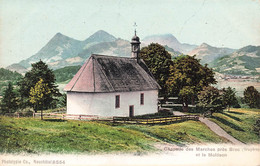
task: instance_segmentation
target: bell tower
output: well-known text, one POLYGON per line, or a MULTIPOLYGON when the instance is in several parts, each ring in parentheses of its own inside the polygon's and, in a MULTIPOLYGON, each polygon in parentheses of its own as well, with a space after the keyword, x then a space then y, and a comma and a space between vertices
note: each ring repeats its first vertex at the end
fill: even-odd
MULTIPOLYGON (((135 30, 135 34, 132 38, 131 43, 131 50, 132 54, 131 56, 137 60, 138 63, 140 59, 139 55, 140 51, 140 45, 141 43, 139 38, 136 34, 136 28, 135 30)), ((136 24, 136 22, 134 26, 138 26, 136 24)))

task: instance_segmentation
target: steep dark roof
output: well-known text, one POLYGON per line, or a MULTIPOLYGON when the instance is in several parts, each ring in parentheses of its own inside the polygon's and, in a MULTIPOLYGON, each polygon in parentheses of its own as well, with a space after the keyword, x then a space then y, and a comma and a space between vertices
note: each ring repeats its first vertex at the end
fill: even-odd
POLYGON ((64 89, 65 91, 84 92, 126 92, 133 91, 156 90, 160 88, 160 87, 155 80, 149 70, 145 64, 142 60, 138 64, 135 59, 131 58, 110 56, 98 55, 92 55, 85 63, 76 74, 72 79, 66 86, 64 89))

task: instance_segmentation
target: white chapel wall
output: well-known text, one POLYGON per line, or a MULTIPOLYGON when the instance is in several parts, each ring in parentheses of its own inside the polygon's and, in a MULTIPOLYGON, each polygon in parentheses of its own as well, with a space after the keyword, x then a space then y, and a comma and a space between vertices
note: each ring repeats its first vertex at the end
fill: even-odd
POLYGON ((157 112, 157 108, 158 90, 151 90, 149 91, 137 91, 133 92, 103 93, 90 93, 68 92, 67 95, 67 114, 73 114, 92 115, 107 116, 105 117, 116 116, 129 116, 129 106, 134 104, 134 115, 139 115, 157 112), (115 96, 120 94, 120 108, 115 108, 115 96), (144 92, 144 105, 140 105, 140 94, 144 92))

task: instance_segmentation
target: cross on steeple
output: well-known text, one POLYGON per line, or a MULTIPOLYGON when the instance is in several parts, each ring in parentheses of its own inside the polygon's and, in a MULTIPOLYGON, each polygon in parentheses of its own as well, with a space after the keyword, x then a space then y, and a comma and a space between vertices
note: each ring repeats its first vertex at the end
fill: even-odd
POLYGON ((135 37, 136 35, 136 29, 137 25, 135 21, 133 26, 135 27, 135 37))
POLYGON ((135 21, 133 26, 135 29, 135 34, 132 38, 131 42, 132 56, 132 57, 136 59, 139 64, 140 61, 139 55, 140 49, 140 45, 141 43, 139 38, 136 34, 136 29, 137 25, 135 21))

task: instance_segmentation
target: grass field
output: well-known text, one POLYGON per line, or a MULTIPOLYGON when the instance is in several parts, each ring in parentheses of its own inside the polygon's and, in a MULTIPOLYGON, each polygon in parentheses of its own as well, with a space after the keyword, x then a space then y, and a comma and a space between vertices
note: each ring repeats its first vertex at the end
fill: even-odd
POLYGON ((214 113, 212 118, 209 119, 216 123, 228 133, 237 139, 245 143, 260 143, 260 138, 254 133, 253 129, 253 125, 254 125, 257 118, 258 117, 260 117, 260 109, 245 109, 241 108, 239 109, 231 108, 230 112, 226 110, 222 113, 214 113))
POLYGON ((99 122, 76 121, 70 120, 67 121, 50 119, 42 121, 40 119, 26 118, 20 118, 0 117, 0 152, 3 153, 23 152, 32 153, 93 153, 119 152, 144 153, 156 150, 153 144, 160 142, 167 142, 179 145, 209 142, 216 143, 227 142, 224 139, 216 135, 203 124, 196 121, 189 121, 167 125, 144 126, 130 125, 117 125, 115 126, 109 123, 99 122))
POLYGON ((179 145, 184 145, 196 143, 228 143, 226 142, 228 141, 223 138, 218 136, 202 123, 198 121, 187 121, 185 122, 172 124, 170 125, 156 125, 152 126, 142 125, 131 125, 123 126, 123 128, 131 129, 135 130, 140 131, 148 135, 156 138, 163 141, 179 145))
POLYGON ((38 119, 28 118, 13 118, 1 117, 0 130, 0 152, 25 152, 32 153, 47 152, 62 153, 85 152, 103 152, 124 151, 131 152, 148 151, 153 149, 151 145, 153 139, 147 137, 140 132, 121 128, 115 128, 111 126, 94 122, 72 121, 52 120, 46 121, 42 121, 38 119))

